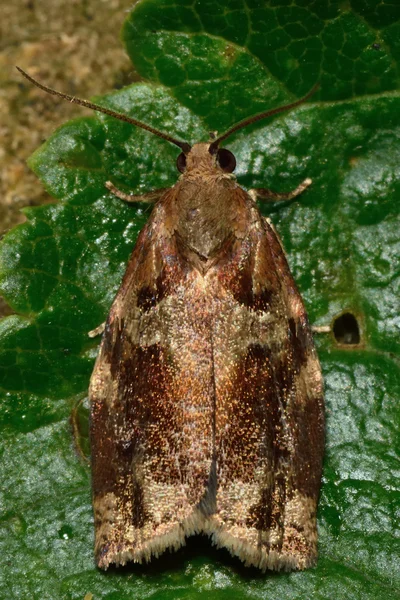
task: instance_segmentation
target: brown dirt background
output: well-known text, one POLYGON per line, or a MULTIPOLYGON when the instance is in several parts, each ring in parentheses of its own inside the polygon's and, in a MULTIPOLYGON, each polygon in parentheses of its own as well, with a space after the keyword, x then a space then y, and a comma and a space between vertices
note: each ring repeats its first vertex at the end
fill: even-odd
MULTIPOLYGON (((85 98, 112 91, 139 79, 120 41, 120 30, 134 3, 128 0, 22 0, 8 1, 0 0, 0 236, 25 219, 20 209, 26 206, 34 206, 53 201, 26 164, 27 158, 57 127, 70 119, 88 113, 83 108, 55 99, 29 84, 15 69, 16 64, 45 84, 64 92, 85 98)), ((11 312, 0 297, 0 317, 11 312)))

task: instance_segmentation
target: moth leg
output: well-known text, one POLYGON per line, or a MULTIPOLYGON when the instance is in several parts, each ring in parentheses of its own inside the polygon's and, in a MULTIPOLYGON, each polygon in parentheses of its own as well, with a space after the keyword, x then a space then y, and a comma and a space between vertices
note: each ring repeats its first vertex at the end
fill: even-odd
POLYGON ((88 332, 88 336, 91 338, 97 337, 97 336, 102 334, 104 332, 105 328, 106 322, 104 322, 96 328, 88 332))
POLYGON ((311 326, 312 333, 315 334, 320 334, 329 333, 331 332, 331 328, 330 325, 322 325, 320 326, 311 326))
POLYGON ((116 196, 121 199, 128 202, 137 202, 152 203, 158 200, 169 188, 160 188, 144 194, 138 195, 132 194, 128 194, 122 191, 117 188, 109 181, 107 181, 104 186, 116 196))
POLYGON ((296 197, 302 193, 312 182, 311 178, 306 178, 299 186, 290 192, 286 193, 278 193, 266 188, 262 188, 252 189, 247 192, 252 198, 255 202, 258 199, 271 202, 276 201, 290 200, 296 197))

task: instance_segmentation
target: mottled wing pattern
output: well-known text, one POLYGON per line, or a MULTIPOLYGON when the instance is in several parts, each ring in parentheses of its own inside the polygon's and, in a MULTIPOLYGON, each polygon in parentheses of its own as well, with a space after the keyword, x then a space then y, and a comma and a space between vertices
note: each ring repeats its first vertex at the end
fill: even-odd
POLYGON ((209 530, 218 546, 226 547, 246 563, 264 569, 303 569, 315 563, 317 555, 316 511, 321 475, 324 438, 324 416, 321 372, 304 306, 290 272, 278 238, 271 226, 254 210, 253 222, 248 237, 228 256, 222 258, 217 275, 219 292, 216 285, 215 293, 222 297, 230 290, 230 296, 214 324, 213 339, 216 380, 216 441, 217 481, 216 512, 209 530))
POLYGON ((184 537, 200 529, 196 508, 206 491, 212 463, 214 398, 213 373, 206 298, 197 290, 201 277, 186 264, 177 247, 175 238, 168 230, 168 216, 164 213, 163 203, 159 203, 154 209, 150 220, 140 235, 121 286, 110 312, 105 333, 90 385, 93 498, 95 518, 95 554, 98 565, 104 569, 111 563, 124 564, 128 561, 142 562, 170 547, 176 548, 184 543, 184 537))
POLYGON ((204 532, 210 534, 217 545, 226 547, 246 563, 264 569, 288 569, 309 567, 316 559, 316 508, 320 482, 324 429, 321 373, 303 303, 291 276, 277 236, 269 224, 265 222, 245 192, 236 186, 231 193, 233 206, 231 228, 209 257, 201 256, 183 242, 174 225, 174 188, 159 202, 139 238, 107 322, 106 331, 91 382, 91 435, 93 470, 93 494, 96 533, 95 550, 98 564, 105 569, 111 563, 142 562, 170 547, 178 548, 189 534, 204 532))

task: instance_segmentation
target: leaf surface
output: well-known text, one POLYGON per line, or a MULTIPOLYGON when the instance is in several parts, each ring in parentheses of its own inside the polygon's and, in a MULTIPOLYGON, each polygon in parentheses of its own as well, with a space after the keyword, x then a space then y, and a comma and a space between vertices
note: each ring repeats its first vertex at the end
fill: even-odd
POLYGON ((304 297, 312 324, 326 325, 343 312, 351 312, 360 324, 361 342, 356 346, 340 346, 331 334, 316 338, 325 378, 327 413, 327 439, 323 486, 319 510, 319 566, 297 574, 263 574, 244 568, 226 552, 214 550, 208 540, 195 539, 176 554, 167 554, 147 566, 135 566, 103 573, 94 568, 87 432, 87 386, 100 339, 90 339, 86 333, 104 321, 123 274, 138 232, 149 216, 147 206, 128 206, 108 193, 103 184, 109 179, 121 189, 138 193, 174 184, 178 176, 175 165, 178 149, 144 131, 100 115, 87 116, 63 125, 32 157, 29 164, 58 203, 24 211, 28 221, 7 234, 0 247, 0 282, 2 294, 17 313, 0 322, 0 393, 1 451, 0 540, 3 563, 0 573, 0 598, 82 599, 87 592, 105 600, 203 598, 335 599, 400 598, 399 512, 399 283, 400 101, 399 92, 400 30, 396 5, 360 0, 348 5, 330 2, 231 0, 174 3, 170 0, 143 0, 136 5, 123 28, 123 40, 139 74, 146 80, 96 100, 191 143, 208 138, 208 131, 222 131, 240 119, 302 96, 319 80, 321 92, 300 108, 252 126, 226 141, 226 146, 237 156, 237 179, 246 189, 259 186, 287 192, 308 176, 314 183, 298 201, 263 208, 280 232, 294 275, 304 297))

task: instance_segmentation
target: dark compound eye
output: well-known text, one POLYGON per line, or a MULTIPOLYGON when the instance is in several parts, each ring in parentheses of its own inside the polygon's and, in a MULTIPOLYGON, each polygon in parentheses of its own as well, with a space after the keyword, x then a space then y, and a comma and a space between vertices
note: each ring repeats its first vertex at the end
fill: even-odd
POLYGON ((225 149, 219 149, 217 153, 217 157, 219 165, 223 171, 228 173, 233 172, 236 166, 236 161, 235 157, 229 150, 225 149))
POLYGON ((182 173, 183 173, 186 167, 186 157, 185 153, 182 152, 178 157, 177 160, 177 169, 182 173))

